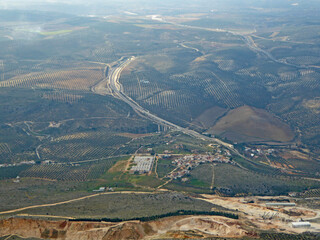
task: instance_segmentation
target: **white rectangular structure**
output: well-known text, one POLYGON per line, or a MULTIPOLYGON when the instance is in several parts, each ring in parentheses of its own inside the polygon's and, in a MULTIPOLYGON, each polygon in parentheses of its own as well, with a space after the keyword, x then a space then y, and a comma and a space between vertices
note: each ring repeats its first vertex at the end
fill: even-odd
POLYGON ((266 206, 269 207, 292 207, 297 205, 295 203, 285 202, 286 203, 282 202, 273 202, 271 203, 266 203, 266 206))
POLYGON ((309 222, 292 222, 292 227, 295 228, 307 228, 311 227, 311 223, 309 222))
POLYGON ((133 163, 136 165, 132 166, 131 171, 134 172, 138 171, 140 174, 143 173, 147 173, 151 171, 152 169, 155 157, 156 156, 135 156, 133 163))
POLYGON ((93 192, 103 192, 107 189, 105 187, 101 187, 97 190, 93 190, 93 192))

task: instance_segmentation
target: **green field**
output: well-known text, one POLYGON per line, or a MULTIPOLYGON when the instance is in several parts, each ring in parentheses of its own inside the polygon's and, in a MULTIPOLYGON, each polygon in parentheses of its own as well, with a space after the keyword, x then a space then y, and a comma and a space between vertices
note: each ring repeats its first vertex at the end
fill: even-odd
MULTIPOLYGON (((59 206, 39 208, 38 209, 23 211, 23 213, 33 214, 48 215, 65 216, 79 218, 124 218, 122 219, 130 218, 150 216, 182 210, 209 211, 216 206, 207 202, 191 198, 179 193, 142 194, 137 194, 133 193, 129 194, 125 194, 117 193, 118 194, 105 195, 96 197, 81 201, 78 201, 76 205, 72 203, 59 206)), ((222 211, 227 210, 220 207, 215 208, 222 211)))

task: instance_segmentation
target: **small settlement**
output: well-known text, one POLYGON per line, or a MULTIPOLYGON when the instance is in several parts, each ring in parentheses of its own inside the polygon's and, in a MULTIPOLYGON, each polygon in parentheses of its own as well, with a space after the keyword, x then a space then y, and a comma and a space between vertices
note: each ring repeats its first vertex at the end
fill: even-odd
POLYGON ((220 154, 216 155, 188 155, 174 159, 172 163, 177 166, 177 170, 172 172, 168 175, 167 176, 168 178, 175 179, 180 178, 187 174, 189 174, 191 170, 204 163, 226 163, 235 165, 236 164, 232 161, 231 161, 229 157, 220 154))
POLYGON ((34 165, 37 163, 33 160, 29 161, 22 161, 18 163, 6 164, 8 163, 0 164, 0 168, 5 167, 12 167, 24 165, 34 165))

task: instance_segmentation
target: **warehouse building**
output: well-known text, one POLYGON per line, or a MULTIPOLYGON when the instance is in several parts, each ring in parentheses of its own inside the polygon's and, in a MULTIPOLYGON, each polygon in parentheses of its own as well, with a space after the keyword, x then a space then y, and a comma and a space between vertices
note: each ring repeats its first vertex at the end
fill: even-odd
POLYGON ((295 203, 285 202, 273 202, 271 203, 266 203, 266 206, 269 207, 293 207, 297 205, 295 203))
POLYGON ((132 165, 131 172, 138 172, 141 174, 150 172, 152 169, 155 158, 155 156, 148 155, 150 156, 135 156, 133 163, 134 165, 133 167, 132 165))
POLYGON ((292 222, 292 227, 295 228, 309 228, 311 227, 311 223, 309 222, 292 222))

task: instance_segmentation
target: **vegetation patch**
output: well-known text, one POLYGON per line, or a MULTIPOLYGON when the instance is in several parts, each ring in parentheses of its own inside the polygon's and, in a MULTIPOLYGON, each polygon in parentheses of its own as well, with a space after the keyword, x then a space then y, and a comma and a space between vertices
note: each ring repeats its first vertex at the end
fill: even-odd
MULTIPOLYGON (((79 218, 91 218, 128 219, 146 217, 150 217, 179 211, 183 210, 188 211, 201 211, 210 212, 212 208, 216 207, 216 206, 210 203, 189 197, 180 193, 152 193, 148 194, 144 193, 115 193, 97 196, 95 197, 73 203, 50 207, 46 207, 28 210, 22 212, 25 213, 32 214, 64 216, 79 218)), ((217 206, 217 211, 227 211, 227 210, 217 206)))
POLYGON ((290 177, 286 176, 276 175, 259 174, 251 171, 245 170, 235 166, 224 164, 218 164, 215 168, 215 176, 214 187, 218 192, 228 196, 232 196, 243 193, 247 195, 249 194, 260 195, 281 195, 296 191, 299 192, 306 190, 310 188, 315 188, 320 186, 320 182, 316 181, 308 180, 302 180, 298 178, 290 177))
POLYGON ((109 219, 111 218, 91 219, 82 218, 78 219, 71 219, 68 221, 90 221, 99 222, 103 221, 108 222, 114 222, 131 221, 136 220, 144 222, 149 221, 157 220, 162 218, 176 216, 193 215, 202 215, 217 216, 221 216, 234 219, 238 219, 238 215, 230 213, 226 213, 213 211, 191 211, 179 210, 177 211, 164 214, 138 218, 122 219, 117 218, 109 219))

